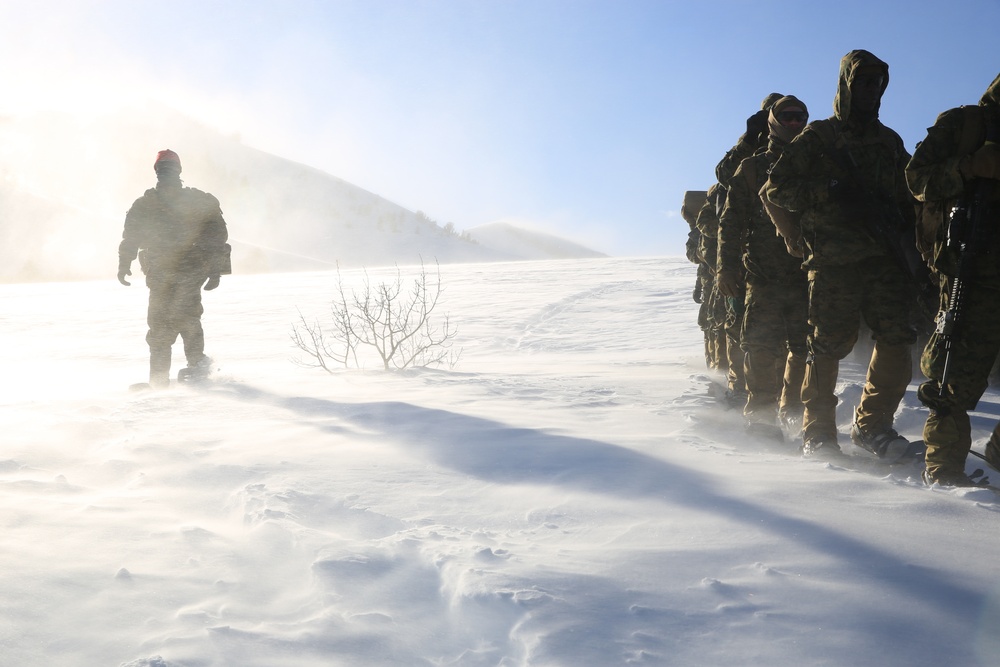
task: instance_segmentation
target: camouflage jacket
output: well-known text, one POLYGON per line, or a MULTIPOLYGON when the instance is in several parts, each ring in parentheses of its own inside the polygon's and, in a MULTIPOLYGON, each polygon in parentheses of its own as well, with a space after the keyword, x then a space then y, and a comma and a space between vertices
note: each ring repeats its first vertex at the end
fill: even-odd
POLYGON ((120 260, 133 261, 138 255, 145 275, 182 274, 203 277, 228 273, 228 232, 218 200, 214 196, 193 188, 157 186, 146 191, 132 206, 126 215, 122 241, 119 247, 120 260))
POLYGON ((696 222, 696 227, 700 235, 698 250, 698 257, 709 269, 714 276, 716 270, 717 258, 717 250, 719 219, 716 207, 720 197, 725 195, 719 184, 714 184, 708 191, 708 198, 697 215, 696 222))
POLYGON ((773 140, 768 149, 744 160, 740 165, 730 182, 726 204, 719 222, 718 269, 734 271, 740 268, 746 268, 748 282, 785 282, 806 281, 806 274, 801 267, 801 260, 788 254, 784 240, 776 233, 774 225, 764 209, 758 193, 767 180, 769 170, 780 154, 780 148, 773 140))
POLYGON ((812 122, 784 150, 772 169, 765 191, 769 200, 787 210, 801 213, 802 238, 805 245, 805 268, 848 264, 889 253, 870 231, 864 218, 890 211, 909 224, 913 224, 915 203, 906 185, 904 170, 910 158, 899 135, 875 118, 866 121, 850 116, 850 85, 856 71, 863 66, 884 67, 883 91, 888 82, 888 66, 866 52, 858 51, 847 55, 841 63, 841 76, 832 118, 812 122), (831 196, 831 189, 848 184, 868 192, 870 199, 855 198, 848 200, 831 196))
POLYGON ((728 190, 730 182, 742 161, 752 156, 759 151, 767 147, 767 134, 765 131, 762 137, 749 137, 745 134, 740 136, 737 142, 725 155, 716 167, 716 179, 728 190))
MULTIPOLYGON (((911 191, 924 207, 918 230, 921 242, 931 246, 930 256, 936 269, 948 275, 954 275, 956 255, 945 251, 948 213, 960 198, 970 193, 974 181, 966 181, 959 170, 960 160, 985 144, 988 131, 992 135, 1000 135, 1000 76, 998 76, 977 106, 961 107, 946 111, 939 115, 924 140, 919 143, 906 169, 906 178, 911 191)), ((975 267, 977 277, 1000 283, 1000 234, 994 232, 986 248, 977 249, 978 258, 975 267)), ((1000 226, 1000 188, 995 184, 986 184, 986 199, 983 203, 987 228, 992 230, 1000 226)))

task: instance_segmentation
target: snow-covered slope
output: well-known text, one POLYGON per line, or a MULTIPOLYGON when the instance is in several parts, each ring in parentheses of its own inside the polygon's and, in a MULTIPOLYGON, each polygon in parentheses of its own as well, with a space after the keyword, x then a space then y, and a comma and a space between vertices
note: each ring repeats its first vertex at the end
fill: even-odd
POLYGON ((495 222, 474 227, 468 231, 469 236, 484 246, 505 252, 517 259, 573 259, 597 257, 605 257, 605 255, 563 238, 531 230, 506 222, 495 222))
MULTIPOLYGON (((205 296, 208 348, 222 369, 214 386, 132 394, 124 388, 145 376, 145 289, 111 281, 0 286, 2 456, 0 460, 0 664, 21 667, 331 667, 561 667, 759 665, 774 667, 957 665, 979 667, 1000 664, 1000 591, 993 563, 1000 544, 1000 505, 990 490, 928 490, 917 480, 917 466, 885 467, 849 445, 849 467, 799 459, 794 442, 779 447, 746 437, 738 412, 723 410, 711 391, 718 379, 705 372, 692 292, 695 268, 680 257, 443 265, 441 310, 457 325, 464 356, 454 370, 344 371, 332 375, 297 366, 288 334, 299 313, 324 320, 336 280, 331 272, 232 276, 205 296)), ((838 388, 842 431, 863 384, 863 366, 845 360, 838 388)), ((896 422, 902 435, 918 437, 925 416, 911 386, 896 422)), ((1000 413, 998 395, 991 389, 972 418, 978 448, 1000 413)), ((363 272, 344 270, 347 285, 358 285, 363 272)))

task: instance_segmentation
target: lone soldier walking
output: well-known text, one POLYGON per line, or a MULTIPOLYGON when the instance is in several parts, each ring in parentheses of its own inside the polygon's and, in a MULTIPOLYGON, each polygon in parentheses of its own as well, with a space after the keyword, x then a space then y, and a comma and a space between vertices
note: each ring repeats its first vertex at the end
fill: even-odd
POLYGON ((182 185, 180 158, 173 150, 159 151, 153 166, 158 183, 135 201, 126 216, 119 252, 118 281, 127 286, 132 261, 138 256, 149 292, 147 341, 150 352, 149 385, 155 388, 168 387, 172 346, 178 335, 182 337, 187 366, 179 375, 179 379, 201 380, 210 372, 211 360, 206 356, 201 316, 204 311, 201 300, 201 289, 212 290, 219 285, 221 275, 230 273, 228 234, 218 200, 212 195, 182 185))
MULTIPOLYGON (((1000 225, 1000 76, 995 78, 977 105, 951 109, 940 114, 906 168, 907 181, 915 197, 924 203, 925 213, 921 218, 920 238, 932 242, 932 261, 941 278, 939 328, 933 333, 921 357, 921 369, 929 379, 918 389, 918 397, 930 410, 923 432, 926 447, 924 482, 946 486, 968 486, 974 483, 965 473, 965 462, 972 445, 969 411, 974 409, 988 384, 989 373, 1000 347, 1000 235, 996 231, 1000 225), (946 354, 941 343, 944 335, 953 336, 947 379, 943 377, 946 354), (953 210, 976 216, 978 208, 978 219, 963 220, 948 217, 953 210), (954 325, 954 332, 942 331, 944 313, 954 325), (959 280, 960 294, 955 289, 959 280)), ((1000 470, 1000 424, 996 426, 986 448, 987 461, 1000 470)))
POLYGON ((894 415, 912 377, 911 347, 917 336, 910 319, 917 295, 910 276, 887 239, 878 233, 877 224, 901 234, 908 227, 912 236, 915 203, 906 185, 904 170, 910 158, 899 135, 878 120, 881 98, 888 84, 888 66, 869 52, 856 49, 842 58, 833 118, 813 122, 787 146, 773 168, 766 186, 766 198, 781 208, 801 214, 802 247, 809 281, 809 355, 802 395, 804 406, 802 453, 806 456, 834 457, 840 454, 836 415, 839 362, 849 354, 857 340, 862 316, 874 334, 875 344, 862 394, 854 415, 850 436, 854 443, 878 455, 905 450, 907 443, 893 428, 894 415))

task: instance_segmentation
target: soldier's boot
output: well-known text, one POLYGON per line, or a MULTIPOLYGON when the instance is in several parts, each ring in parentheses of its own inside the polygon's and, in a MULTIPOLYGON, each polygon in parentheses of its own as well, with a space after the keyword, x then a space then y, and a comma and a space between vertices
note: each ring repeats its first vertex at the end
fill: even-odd
POLYGON ((912 377, 912 361, 910 345, 888 345, 876 342, 872 355, 863 392, 856 410, 851 432, 852 442, 881 457, 891 451, 904 450, 909 443, 892 428, 893 418, 912 377))
POLYGON ((803 454, 807 456, 818 455, 836 455, 841 453, 837 439, 836 410, 838 399, 835 393, 839 370, 839 358, 822 355, 814 355, 806 364, 802 393, 804 409, 803 418, 803 454))
POLYGON ((802 352, 795 352, 789 351, 785 360, 784 371, 782 379, 782 389, 778 407, 778 415, 779 421, 791 434, 801 432, 803 412, 802 391, 806 367, 806 354, 802 352))
POLYGON ((924 481, 929 484, 937 483, 946 486, 965 486, 965 462, 971 447, 971 424, 967 412, 955 408, 939 410, 931 409, 923 430, 923 438, 926 445, 924 481))
POLYGON ((150 346, 150 362, 149 383, 152 388, 166 388, 169 384, 169 374, 171 363, 171 348, 160 346, 150 346))
POLYGON ((987 463, 995 469, 1000 471, 1000 422, 994 428, 985 448, 985 454, 987 463))

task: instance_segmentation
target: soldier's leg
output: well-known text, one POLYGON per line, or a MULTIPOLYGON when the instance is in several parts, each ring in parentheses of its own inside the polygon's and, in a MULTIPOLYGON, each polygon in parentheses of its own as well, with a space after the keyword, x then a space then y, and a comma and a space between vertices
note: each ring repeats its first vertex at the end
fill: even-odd
POLYGON ((745 306, 745 293, 736 298, 726 298, 725 303, 726 310, 725 329, 727 344, 727 354, 729 359, 728 384, 730 401, 734 407, 742 408, 746 405, 747 392, 745 374, 745 353, 742 346, 742 329, 745 306))
MULTIPOLYGON (((925 457, 926 472, 933 481, 963 480, 966 456, 971 448, 972 438, 967 413, 974 409, 987 387, 992 363, 1000 349, 1000 311, 996 306, 1000 296, 997 291, 978 287, 966 293, 963 305, 962 330, 953 342, 947 385, 942 391, 940 384, 945 359, 944 352, 939 346, 939 334, 932 334, 921 356, 921 369, 929 379, 919 387, 918 396, 931 412, 925 424, 923 435, 927 449, 925 457)), ((942 304, 947 307, 948 293, 946 289, 942 291, 942 304)), ((996 427, 990 441, 996 440, 998 436, 996 427)))
POLYGON ((717 370, 724 374, 728 373, 729 366, 724 328, 725 318, 725 311, 721 296, 714 286, 714 280, 708 280, 706 284, 706 296, 699 313, 699 323, 706 332, 710 357, 709 368, 713 370, 717 370))
POLYGON ((801 395, 808 353, 807 341, 809 333, 808 314, 808 284, 804 275, 801 283, 787 285, 784 291, 783 319, 785 327, 785 342, 788 350, 783 373, 782 391, 779 403, 779 417, 789 426, 800 425, 803 408, 801 395))
POLYGON ((710 292, 706 292, 699 309, 697 322, 703 332, 706 366, 710 370, 716 370, 718 366, 717 354, 715 350, 714 339, 711 329, 711 324, 709 316, 710 292))
POLYGON ((836 407, 839 400, 835 393, 840 361, 850 352, 856 340, 860 314, 861 292, 853 264, 845 267, 827 267, 809 272, 809 323, 813 327, 808 342, 809 352, 802 393, 804 407, 803 424, 803 442, 837 443, 836 407))
POLYGON ((188 278, 180 283, 173 304, 173 317, 183 341, 185 356, 189 367, 197 366, 205 357, 204 350, 205 345, 203 328, 201 320, 204 310, 202 303, 201 288, 203 281, 188 278))
POLYGON ((775 287, 750 284, 747 289, 746 302, 741 337, 745 355, 745 379, 748 395, 744 415, 748 424, 762 424, 776 427, 776 418, 785 358, 785 352, 780 299, 775 287))
POLYGON ((912 378, 911 345, 889 345, 877 340, 871 358, 861 398, 855 412, 855 424, 865 433, 881 433, 892 429, 894 414, 900 403, 912 378))
POLYGON ((171 363, 171 348, 178 334, 171 317, 171 305, 173 298, 174 284, 162 280, 148 281, 150 290, 147 317, 148 330, 146 339, 150 352, 150 367, 149 382, 152 387, 166 387, 169 383, 169 374, 171 363))
POLYGON ((915 299, 915 294, 903 272, 890 263, 869 261, 862 263, 867 287, 863 315, 875 338, 875 345, 870 360, 865 385, 855 413, 855 423, 863 433, 874 434, 885 433, 892 429, 894 415, 912 378, 912 345, 917 337, 910 317, 915 299))

